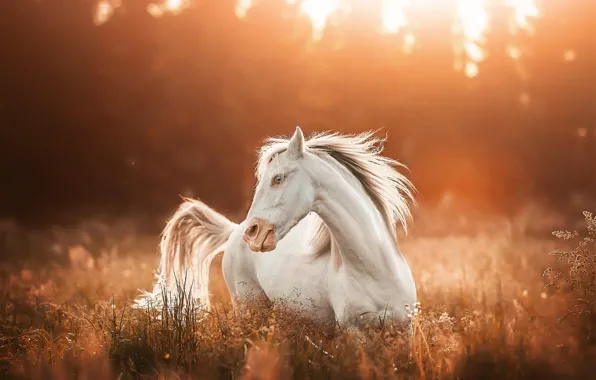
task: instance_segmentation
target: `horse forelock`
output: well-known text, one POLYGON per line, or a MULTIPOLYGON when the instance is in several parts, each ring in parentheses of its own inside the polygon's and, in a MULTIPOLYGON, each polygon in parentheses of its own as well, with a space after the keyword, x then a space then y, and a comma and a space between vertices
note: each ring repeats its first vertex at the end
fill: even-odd
MULTIPOLYGON (((410 205, 415 204, 413 195, 416 190, 413 184, 401 173, 395 167, 406 167, 397 161, 381 155, 383 144, 385 140, 374 136, 374 132, 344 135, 336 133, 325 132, 314 135, 306 141, 306 148, 312 153, 322 158, 331 158, 349 171, 361 184, 383 218, 394 239, 396 238, 396 227, 399 223, 406 233, 411 217, 410 205)), ((265 145, 260 149, 256 172, 257 180, 261 180, 265 172, 276 156, 287 150, 290 138, 282 137, 275 137, 267 140, 265 145)), ((322 253, 331 246, 331 234, 320 217, 318 223, 314 230, 311 242, 315 252, 322 253)))

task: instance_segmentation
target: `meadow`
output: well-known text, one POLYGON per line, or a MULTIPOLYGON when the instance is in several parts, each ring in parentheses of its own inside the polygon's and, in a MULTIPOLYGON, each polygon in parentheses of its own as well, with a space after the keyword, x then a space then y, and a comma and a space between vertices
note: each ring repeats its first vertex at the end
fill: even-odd
POLYGON ((595 245, 596 223, 588 213, 571 218, 556 217, 534 206, 512 217, 484 216, 437 210, 418 213, 414 232, 401 240, 400 247, 412 268, 417 284, 420 305, 414 313, 413 337, 381 318, 360 335, 351 334, 336 326, 320 326, 278 304, 273 306, 257 305, 240 314, 232 313, 217 260, 212 273, 214 310, 206 313, 189 297, 169 296, 163 308, 140 310, 130 308, 140 289, 150 289, 158 262, 157 235, 140 232, 133 223, 109 224, 90 222, 74 227, 27 231, 7 220, 0 227, 5 256, 0 272, 0 378, 27 379, 283 379, 294 378, 329 379, 384 378, 407 379, 506 379, 589 378, 596 370, 596 338, 592 332, 596 319, 590 313, 594 303, 595 245), (553 235, 554 229, 571 231, 553 235))

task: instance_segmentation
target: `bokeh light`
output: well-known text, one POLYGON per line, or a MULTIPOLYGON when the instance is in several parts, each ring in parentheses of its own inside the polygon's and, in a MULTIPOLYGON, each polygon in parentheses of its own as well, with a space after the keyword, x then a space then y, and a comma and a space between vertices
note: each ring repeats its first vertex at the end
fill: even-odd
MULTIPOLYGON (((381 32, 389 34, 404 33, 403 42, 403 52, 411 53, 417 36, 407 29, 412 26, 411 11, 414 7, 437 7, 438 3, 453 5, 453 40, 455 57, 454 70, 463 71, 467 77, 476 77, 479 72, 479 64, 487 58, 483 46, 486 42, 486 33, 490 29, 491 17, 488 6, 496 4, 487 0, 380 0, 380 8, 381 32)), ((315 42, 322 39, 333 15, 339 12, 350 13, 350 5, 362 0, 285 0, 287 5, 296 7, 300 15, 308 18, 312 28, 312 38, 315 42)), ((511 17, 509 24, 510 34, 515 35, 521 32, 534 33, 532 21, 541 15, 536 0, 498 0, 497 3, 510 9, 511 17)), ((165 0, 147 5, 147 12, 156 18, 168 14, 178 14, 191 4, 191 0, 165 0)), ((118 6, 115 0, 102 0, 98 3, 95 15, 95 24, 100 25, 109 20, 118 6)), ((237 0, 234 14, 240 19, 245 19, 250 11, 258 2, 257 0, 237 0)), ((513 59, 518 61, 521 57, 521 51, 519 47, 511 45, 506 53, 513 59)), ((564 58, 567 62, 576 59, 572 51, 565 53, 564 58)), ((376 2, 370 2, 371 8, 376 2)))

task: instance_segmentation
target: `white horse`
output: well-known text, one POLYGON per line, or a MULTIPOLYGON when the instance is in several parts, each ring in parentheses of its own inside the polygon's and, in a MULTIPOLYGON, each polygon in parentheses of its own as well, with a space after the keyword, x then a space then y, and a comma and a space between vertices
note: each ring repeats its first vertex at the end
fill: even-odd
POLYGON ((306 141, 299 127, 290 139, 274 138, 261 148, 257 169, 258 183, 252 204, 245 221, 237 225, 198 200, 186 200, 165 227, 162 239, 160 273, 153 292, 136 301, 138 307, 159 296, 162 289, 176 292, 176 283, 188 272, 187 289, 209 309, 209 268, 214 257, 223 251, 222 270, 235 310, 243 302, 259 297, 274 301, 283 299, 322 321, 336 322, 343 326, 354 327, 381 318, 407 322, 410 317, 407 304, 413 308, 416 301, 416 287, 410 268, 397 247, 396 224, 400 223, 405 229, 410 218, 409 202, 413 202, 414 185, 394 168, 400 163, 380 155, 383 141, 368 133, 356 135, 319 134, 306 141))

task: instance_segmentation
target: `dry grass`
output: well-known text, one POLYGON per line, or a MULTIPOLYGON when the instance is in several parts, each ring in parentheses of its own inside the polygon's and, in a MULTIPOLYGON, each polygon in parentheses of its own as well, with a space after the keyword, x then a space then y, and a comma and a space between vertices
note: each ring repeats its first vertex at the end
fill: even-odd
MULTIPOLYGON (((530 237, 519 231, 514 222, 485 223, 484 232, 470 231, 456 235, 419 233, 401 244, 417 280, 421 307, 416 313, 413 338, 404 334, 400 328, 382 320, 359 335, 344 331, 334 326, 318 326, 280 306, 255 305, 241 315, 234 315, 227 303, 219 271, 214 271, 215 299, 224 299, 212 313, 203 312, 187 297, 168 297, 168 307, 157 310, 134 310, 129 307, 139 288, 150 288, 157 259, 153 246, 157 244, 157 237, 129 236, 98 243, 85 232, 37 236, 35 247, 52 259, 30 258, 13 266, 2 266, 0 302, 0 378, 36 379, 215 378, 270 379, 303 378, 347 379, 356 378, 462 378, 586 378, 595 371, 596 346, 590 330, 595 320, 587 313, 558 321, 577 300, 571 289, 566 293, 546 287, 541 275, 547 267, 557 264, 557 269, 569 274, 569 265, 548 255, 556 248, 566 248, 546 230, 541 237, 530 237)), ((9 229, 4 229, 5 242, 13 241, 9 229)), ((439 223, 436 216, 428 224, 439 223)))

